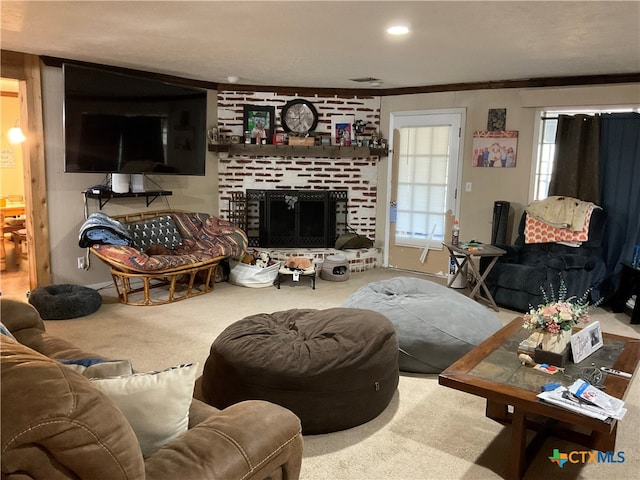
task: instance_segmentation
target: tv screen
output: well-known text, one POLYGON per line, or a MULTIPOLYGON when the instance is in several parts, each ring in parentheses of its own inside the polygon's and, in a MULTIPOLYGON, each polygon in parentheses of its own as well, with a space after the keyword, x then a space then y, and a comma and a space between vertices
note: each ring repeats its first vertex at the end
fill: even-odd
POLYGON ((206 119, 207 99, 206 90, 176 85, 153 79, 125 74, 107 70, 65 63, 63 67, 64 89, 64 116, 65 172, 94 173, 104 173, 204 175, 206 156, 206 119))

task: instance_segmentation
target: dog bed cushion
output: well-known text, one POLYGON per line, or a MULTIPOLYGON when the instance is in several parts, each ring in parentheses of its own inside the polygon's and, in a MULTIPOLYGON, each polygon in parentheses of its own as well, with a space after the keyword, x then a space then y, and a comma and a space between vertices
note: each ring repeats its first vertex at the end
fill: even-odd
POLYGON ((397 277, 392 279, 370 283, 353 293, 341 306, 351 308, 368 308, 384 315, 394 324, 398 337, 400 352, 399 365, 401 371, 420 373, 439 373, 449 366, 502 327, 498 318, 484 306, 460 293, 431 281, 409 277, 397 277))
POLYGON ((102 303, 102 297, 97 291, 91 288, 78 285, 66 284, 59 284, 35 288, 30 294, 28 300, 37 310, 43 320, 57 320, 68 319, 85 316, 93 313, 99 309, 102 303))
POLYGON ((315 434, 336 431, 362 424, 374 418, 384 410, 395 393, 398 382, 398 343, 393 325, 382 315, 368 310, 334 308, 324 310, 300 309, 253 315, 228 326, 213 343, 205 365, 202 380, 202 392, 207 403, 221 409, 244 400, 253 399, 267 400, 285 407, 294 412, 301 420, 304 434, 315 434))

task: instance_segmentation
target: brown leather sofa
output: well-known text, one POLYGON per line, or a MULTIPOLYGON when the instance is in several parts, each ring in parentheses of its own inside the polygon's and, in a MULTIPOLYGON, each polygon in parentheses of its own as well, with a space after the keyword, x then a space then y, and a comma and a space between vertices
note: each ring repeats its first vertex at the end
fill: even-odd
POLYGON ((147 458, 143 457, 137 438, 123 414, 107 396, 82 375, 60 364, 54 359, 75 359, 98 356, 82 351, 64 340, 48 334, 38 313, 30 304, 0 297, 2 322, 18 341, 1 334, 1 478, 9 480, 46 479, 116 480, 120 479, 213 480, 294 480, 299 478, 303 444, 299 419, 288 410, 274 404, 262 401, 246 401, 220 411, 194 398, 191 405, 188 431, 171 441, 147 458))

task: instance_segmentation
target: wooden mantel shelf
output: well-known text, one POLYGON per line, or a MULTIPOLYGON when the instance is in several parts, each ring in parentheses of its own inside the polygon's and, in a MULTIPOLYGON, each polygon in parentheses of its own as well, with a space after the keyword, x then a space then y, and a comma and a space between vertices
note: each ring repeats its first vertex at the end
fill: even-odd
POLYGON ((378 148, 359 146, 328 146, 330 145, 316 146, 278 145, 266 144, 268 145, 242 144, 208 144, 208 150, 212 152, 227 152, 234 155, 275 156, 325 157, 360 157, 387 156, 389 151, 385 148, 378 148))

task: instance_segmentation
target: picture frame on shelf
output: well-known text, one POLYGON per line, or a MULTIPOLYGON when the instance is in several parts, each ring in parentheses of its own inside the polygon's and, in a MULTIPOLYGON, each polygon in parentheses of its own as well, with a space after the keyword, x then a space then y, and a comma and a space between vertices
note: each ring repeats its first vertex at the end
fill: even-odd
POLYGON ((273 134, 273 143, 276 145, 284 145, 286 142, 286 134, 282 132, 278 133, 273 134))
POLYGON ((275 121, 275 107, 271 106, 255 105, 245 105, 244 109, 243 124, 244 132, 249 132, 252 144, 271 144, 273 141, 273 137, 275 121))
POLYGON ((335 115, 331 117, 331 144, 334 145, 350 146, 355 139, 353 126, 355 119, 355 115, 335 115))

